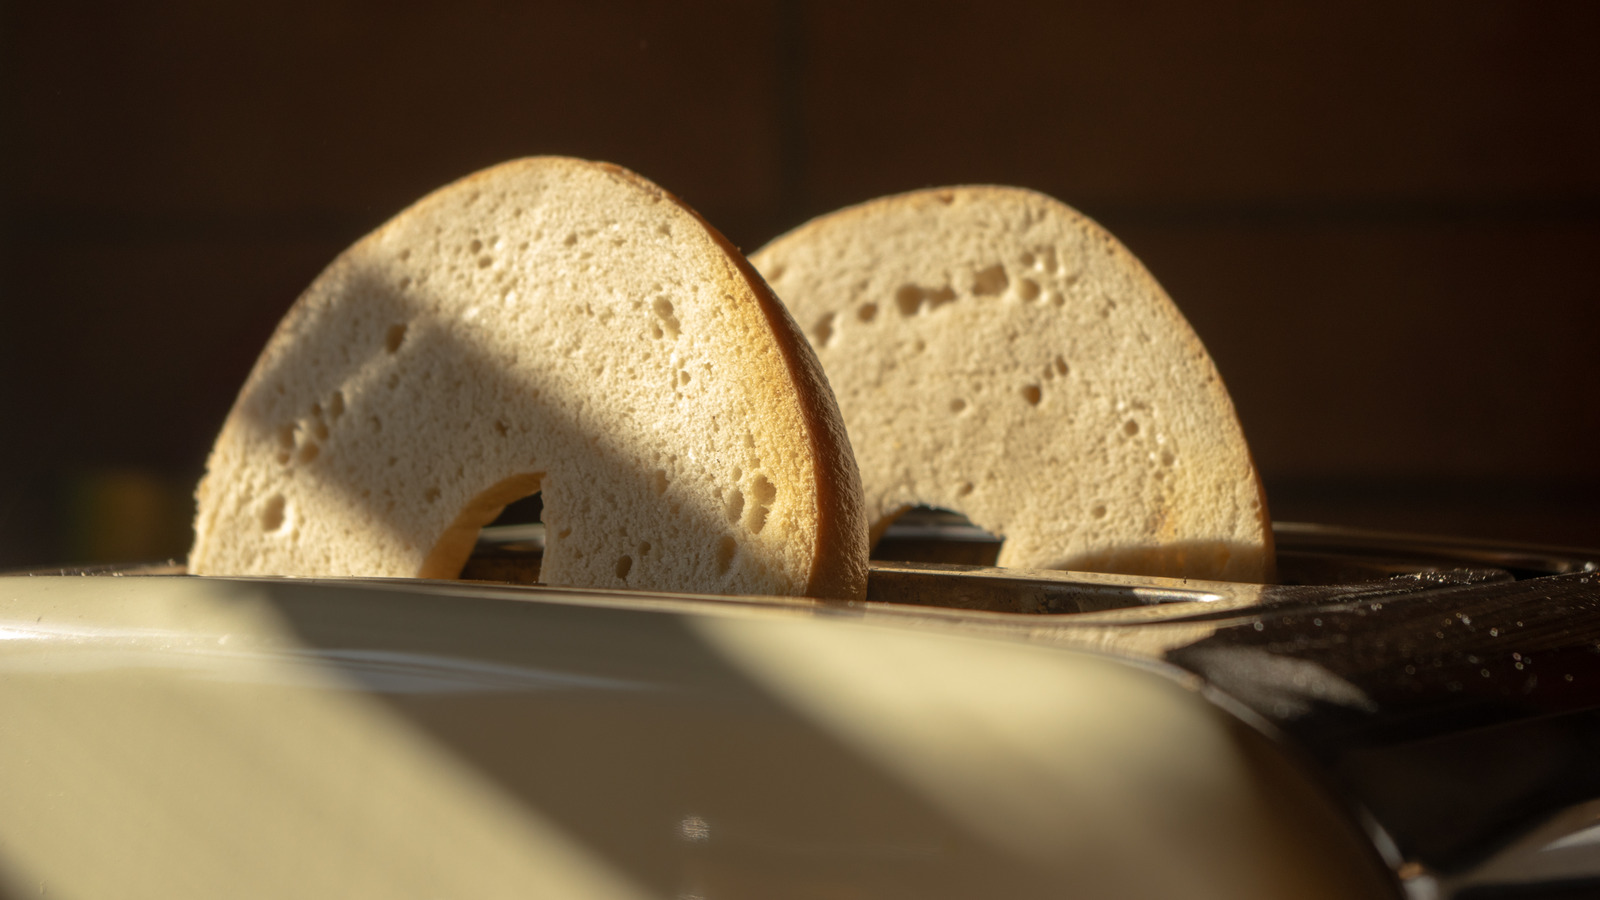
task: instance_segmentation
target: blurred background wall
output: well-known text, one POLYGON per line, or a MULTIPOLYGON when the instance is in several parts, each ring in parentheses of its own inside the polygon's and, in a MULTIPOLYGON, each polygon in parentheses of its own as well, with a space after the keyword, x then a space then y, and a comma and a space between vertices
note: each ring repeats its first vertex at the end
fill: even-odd
POLYGON ((747 250, 818 213, 888 192, 944 183, 1003 182, 1045 190, 1099 219, 1147 262, 1207 342, 1232 392, 1279 518, 1600 546, 1600 51, 1600 3, 1499 0, 1402 3, 1153 2, 893 4, 782 0, 719 3, 457 2, 0 2, 0 430, 0 567, 183 556, 203 456, 257 352, 296 294, 344 247, 432 187, 519 154, 570 154, 624 163, 678 193, 747 250))

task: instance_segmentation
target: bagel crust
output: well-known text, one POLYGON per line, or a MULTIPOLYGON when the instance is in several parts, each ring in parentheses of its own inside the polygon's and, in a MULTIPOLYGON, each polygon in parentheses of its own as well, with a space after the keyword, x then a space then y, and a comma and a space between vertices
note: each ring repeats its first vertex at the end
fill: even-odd
POLYGON ((955 510, 1004 539, 999 565, 1259 582, 1273 574, 1271 532, 1260 483, 1226 389, 1199 339, 1150 274, 1119 242, 1089 219, 1050 197, 1013 187, 972 186, 927 190, 876 200, 820 217, 777 239, 751 257, 811 338, 841 407, 861 472, 874 539, 897 516, 916 504, 955 510))
POLYGON ((338 257, 297 301, 268 343, 221 430, 200 486, 190 571, 196 574, 457 577, 478 533, 509 501, 540 491, 547 539, 540 580, 546 584, 734 594, 783 594, 856 601, 865 594, 867 534, 858 477, 841 419, 811 348, 752 267, 684 203, 632 172, 606 164, 547 156, 513 161, 462 179, 427 196, 338 257))

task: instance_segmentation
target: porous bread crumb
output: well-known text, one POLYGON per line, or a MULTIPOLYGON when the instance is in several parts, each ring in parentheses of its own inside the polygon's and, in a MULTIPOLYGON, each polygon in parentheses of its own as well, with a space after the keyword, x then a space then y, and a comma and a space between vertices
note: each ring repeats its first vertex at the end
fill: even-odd
POLYGON ((548 539, 540 579, 548 584, 857 599, 865 593, 866 534, 856 473, 837 410, 806 340, 743 258, 686 206, 647 181, 618 167, 559 158, 534 158, 500 165, 434 192, 344 253, 319 277, 286 316, 255 366, 217 440, 201 484, 190 572, 202 574, 334 575, 456 577, 479 529, 512 500, 540 491, 548 539), (726 515, 727 499, 736 494, 750 499, 740 517, 726 515))
POLYGON ((773 241, 750 257, 811 336, 842 410, 861 473, 874 536, 914 504, 952 509, 1004 539, 999 564, 1250 581, 1266 581, 1272 570, 1271 534, 1261 487, 1229 397, 1199 339, 1153 278, 1121 244, 1087 218, 1050 197, 1022 189, 978 186, 935 189, 880 199, 818 218, 773 241))

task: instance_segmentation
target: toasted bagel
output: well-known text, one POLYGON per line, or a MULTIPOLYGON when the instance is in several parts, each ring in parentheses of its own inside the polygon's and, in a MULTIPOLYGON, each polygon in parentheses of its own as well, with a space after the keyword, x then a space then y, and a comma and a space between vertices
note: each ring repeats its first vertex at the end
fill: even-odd
POLYGON ((479 531, 511 500, 540 491, 547 541, 540 578, 545 584, 723 593, 787 594, 849 600, 864 596, 867 537, 858 477, 837 408, 806 339, 743 257, 687 206, 646 180, 619 167, 562 158, 530 158, 482 171, 430 194, 339 256, 296 302, 263 351, 220 432, 200 485, 190 572, 201 574, 331 575, 457 577, 479 531))
POLYGON ((1261 486, 1233 406, 1211 359, 1177 308, 1132 254, 1097 224, 1052 198, 1019 188, 976 186, 927 190, 880 199, 822 216, 773 241, 750 257, 810 335, 841 407, 860 469, 874 538, 898 515, 917 504, 955 510, 1004 539, 1000 565, 1264 582, 1273 570, 1271 533, 1261 486))

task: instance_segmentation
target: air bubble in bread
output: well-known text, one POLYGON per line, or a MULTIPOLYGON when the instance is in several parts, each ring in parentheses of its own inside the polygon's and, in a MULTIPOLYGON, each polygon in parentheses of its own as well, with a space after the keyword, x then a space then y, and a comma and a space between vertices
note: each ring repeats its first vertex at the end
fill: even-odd
POLYGON ((561 158, 533 158, 508 163, 458 181, 421 200, 341 255, 292 307, 263 352, 221 430, 200 486, 191 573, 456 577, 480 529, 514 499, 540 492, 548 537, 540 580, 550 584, 859 599, 865 591, 867 537, 858 478, 836 405, 804 336, 746 261, 689 208, 651 183, 619 167, 561 158), (761 512, 730 521, 720 498, 742 485, 754 484, 761 512))

